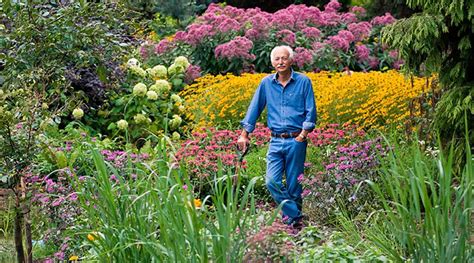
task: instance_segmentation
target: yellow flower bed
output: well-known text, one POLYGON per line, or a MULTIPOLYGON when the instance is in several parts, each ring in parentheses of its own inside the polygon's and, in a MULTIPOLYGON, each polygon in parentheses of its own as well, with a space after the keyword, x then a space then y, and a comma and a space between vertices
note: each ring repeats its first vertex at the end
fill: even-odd
MULTIPOLYGON (((389 125, 402 123, 409 116, 408 101, 413 98, 419 96, 425 87, 425 79, 414 77, 413 88, 409 79, 396 71, 381 72, 372 71, 367 73, 355 72, 350 75, 342 73, 305 73, 312 81, 316 98, 318 113, 318 125, 324 125, 330 123, 353 123, 365 128, 382 128, 389 125)), ((243 118, 253 94, 260 81, 267 74, 245 74, 238 76, 229 74, 216 76, 207 75, 198 79, 196 83, 183 90, 180 95, 185 99, 189 118, 193 119, 198 127, 215 126, 227 122, 236 123, 243 118)))

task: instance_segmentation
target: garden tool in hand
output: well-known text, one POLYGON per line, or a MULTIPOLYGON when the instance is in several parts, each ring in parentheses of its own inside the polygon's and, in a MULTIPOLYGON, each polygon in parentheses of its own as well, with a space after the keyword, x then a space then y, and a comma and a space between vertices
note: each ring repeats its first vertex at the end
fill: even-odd
POLYGON ((242 163, 245 156, 248 152, 250 148, 250 144, 246 144, 246 146, 242 149, 240 149, 238 144, 237 143, 236 147, 238 162, 237 161, 236 175, 233 179, 233 182, 234 186, 236 185, 238 177, 240 172, 240 168, 242 167, 242 163))

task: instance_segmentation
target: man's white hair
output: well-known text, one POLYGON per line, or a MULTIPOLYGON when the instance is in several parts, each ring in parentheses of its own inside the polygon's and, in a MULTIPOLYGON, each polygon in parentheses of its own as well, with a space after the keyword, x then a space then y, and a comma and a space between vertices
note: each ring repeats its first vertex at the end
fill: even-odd
POLYGON ((277 46, 273 48, 270 54, 271 61, 275 60, 274 59, 275 51, 280 48, 283 48, 287 50, 289 54, 289 59, 292 60, 293 60, 294 56, 294 52, 292 48, 290 46, 284 45, 280 45, 282 46, 277 46))

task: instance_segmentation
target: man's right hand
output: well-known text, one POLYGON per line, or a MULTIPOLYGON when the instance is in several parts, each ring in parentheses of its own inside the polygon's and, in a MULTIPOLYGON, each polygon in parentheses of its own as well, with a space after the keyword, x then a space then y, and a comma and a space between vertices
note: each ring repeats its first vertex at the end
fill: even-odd
POLYGON ((240 151, 245 151, 249 145, 250 144, 250 140, 249 140, 248 136, 241 136, 243 135, 239 136, 237 143, 238 147, 240 151))

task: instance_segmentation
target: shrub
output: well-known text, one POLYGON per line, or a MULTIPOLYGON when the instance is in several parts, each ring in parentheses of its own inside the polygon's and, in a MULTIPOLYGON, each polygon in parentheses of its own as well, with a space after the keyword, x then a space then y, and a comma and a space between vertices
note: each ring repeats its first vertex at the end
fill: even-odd
POLYGON ((309 164, 313 165, 308 172, 298 178, 303 187, 304 211, 310 219, 323 224, 330 224, 337 212, 343 211, 350 217, 355 217, 362 212, 366 212, 378 205, 374 200, 374 195, 369 186, 364 182, 368 180, 377 181, 380 163, 379 159, 385 155, 386 148, 381 144, 381 138, 369 139, 363 130, 358 130, 356 126, 331 124, 323 128, 317 128, 308 136, 314 148, 310 147, 311 153, 308 158, 309 164))
POLYGON ((334 0, 328 3, 322 11, 316 7, 310 7, 303 5, 293 5, 273 13, 264 12, 257 8, 249 9, 241 9, 230 6, 210 5, 205 13, 183 31, 179 31, 170 38, 164 38, 158 43, 149 43, 147 55, 154 54, 149 58, 167 59, 168 54, 185 54, 205 72, 214 74, 231 72, 237 74, 244 72, 268 72, 271 68, 269 56, 272 48, 277 45, 286 44, 295 48, 297 67, 301 70, 341 70, 346 67, 355 70, 361 70, 399 68, 403 62, 398 59, 398 53, 387 46, 378 42, 380 29, 387 24, 393 23, 395 19, 388 13, 383 16, 373 18, 370 22, 361 20, 365 15, 365 9, 358 7, 353 7, 349 13, 339 12, 340 4, 334 0))
POLYGON ((176 57, 174 63, 167 67, 160 65, 154 65, 143 69, 138 60, 131 58, 127 64, 127 81, 123 83, 123 88, 120 92, 112 91, 108 94, 109 102, 93 114, 85 116, 84 122, 93 129, 109 135, 113 137, 119 134, 125 137, 129 136, 132 142, 150 135, 165 135, 172 136, 175 140, 179 139, 185 122, 182 117, 184 113, 183 101, 177 93, 182 89, 185 84, 185 79, 190 77, 187 72, 192 67, 185 57, 176 57))
MULTIPOLYGON (((368 73, 354 72, 349 74, 343 73, 334 73, 322 72, 305 74, 312 80, 318 111, 318 122, 322 126, 331 123, 343 123, 348 122, 357 125, 362 128, 384 128, 388 126, 396 126, 400 128, 410 115, 408 104, 410 100, 420 95, 425 89, 425 79, 414 77, 412 84, 400 73, 393 71, 383 72, 373 71, 368 73)), ((198 127, 215 126, 225 122, 230 122, 236 125, 244 116, 251 99, 260 81, 266 74, 245 74, 238 76, 229 74, 224 76, 215 76, 207 75, 196 80, 196 83, 185 88, 180 94, 186 100, 187 112, 187 117, 195 122, 198 127)))
MULTIPOLYGON (((182 143, 176 154, 177 161, 182 163, 187 168, 189 179, 193 184, 197 192, 201 196, 206 196, 209 192, 217 174, 221 170, 230 170, 236 173, 245 169, 247 165, 245 158, 240 164, 236 143, 241 130, 230 131, 232 130, 217 130, 213 128, 204 129, 200 132, 194 132, 192 138, 187 140, 182 143)), ((259 124, 251 136, 253 145, 257 147, 265 145, 269 140, 269 129, 259 124)), ((254 177, 261 176, 261 174, 250 175, 242 171, 241 176, 244 176, 243 180, 243 184, 245 184, 254 177)))

